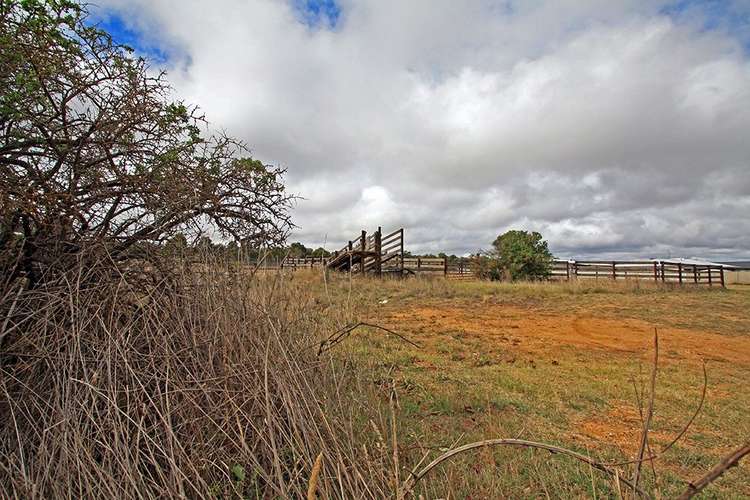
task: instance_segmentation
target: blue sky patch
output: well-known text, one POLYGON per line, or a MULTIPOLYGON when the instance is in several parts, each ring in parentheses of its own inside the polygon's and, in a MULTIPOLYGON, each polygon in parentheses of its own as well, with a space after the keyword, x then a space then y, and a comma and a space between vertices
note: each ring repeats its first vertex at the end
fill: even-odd
POLYGON ((109 33, 116 43, 128 46, 135 50, 136 54, 144 57, 154 63, 161 65, 169 59, 167 52, 160 46, 150 41, 140 32, 131 25, 127 24, 121 16, 113 12, 98 12, 99 15, 94 18, 92 24, 109 33))
POLYGON ((707 30, 716 30, 723 31, 739 40, 747 52, 750 52, 750 8, 744 7, 741 2, 734 2, 727 0, 677 0, 661 9, 661 13, 669 16, 679 22, 691 18, 697 14, 702 17, 702 29, 707 30))
POLYGON ((341 9, 335 0, 292 0, 292 6, 302 22, 311 28, 319 28, 334 29, 337 25, 340 19, 341 13, 341 9))

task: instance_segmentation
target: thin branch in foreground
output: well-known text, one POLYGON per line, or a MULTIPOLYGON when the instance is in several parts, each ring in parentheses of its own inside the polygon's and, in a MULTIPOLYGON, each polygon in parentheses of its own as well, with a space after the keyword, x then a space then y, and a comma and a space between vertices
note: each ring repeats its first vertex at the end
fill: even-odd
POLYGON ((403 482, 401 490, 401 498, 405 498, 422 478, 441 463, 461 453, 478 448, 497 446, 513 446, 540 449, 570 457, 587 464, 593 468, 618 479, 620 483, 625 485, 635 493, 645 498, 649 498, 648 494, 630 481, 622 478, 617 469, 609 467, 587 456, 569 449, 543 443, 514 439, 488 439, 464 445, 453 449, 439 456, 420 471, 413 474, 403 482))
MULTIPOLYGON (((703 367, 703 383, 701 396, 696 409, 690 418, 682 428, 680 432, 666 445, 658 452, 642 458, 640 461, 650 461, 659 458, 675 445, 685 434, 689 429, 700 412, 705 402, 707 391, 708 379, 706 365, 704 360, 703 367)), ((629 461, 614 462, 610 462, 602 464, 611 467, 617 467, 634 464, 638 462, 638 460, 627 460, 629 461)), ((636 388, 636 397, 638 397, 638 393, 636 388)))
POLYGON ((320 343, 318 351, 318 356, 334 347, 348 337, 356 328, 363 326, 381 330, 386 332, 417 348, 421 348, 421 346, 398 333, 387 328, 377 325, 364 322, 359 322, 348 326, 347 326, 335 332, 326 339, 320 343))
POLYGON ((697 481, 690 482, 687 488, 677 500, 686 500, 691 498, 717 479, 729 469, 737 465, 741 459, 750 453, 750 440, 730 454, 726 456, 713 468, 705 475, 697 481))
POLYGON ((659 354, 658 337, 658 333, 655 327, 654 332, 654 356, 650 384, 650 388, 649 403, 645 417, 643 427, 638 454, 635 466, 635 470, 632 482, 637 488, 640 478, 641 466, 643 462, 643 458, 648 441, 648 434, 653 415, 657 370, 658 372, 658 358, 659 354))

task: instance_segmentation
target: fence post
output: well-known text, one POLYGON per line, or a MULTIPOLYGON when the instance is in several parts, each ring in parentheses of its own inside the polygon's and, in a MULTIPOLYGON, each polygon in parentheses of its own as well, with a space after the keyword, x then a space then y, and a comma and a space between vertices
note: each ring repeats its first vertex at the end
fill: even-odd
POLYGON ((678 279, 680 284, 684 283, 683 282, 682 265, 682 263, 681 262, 678 262, 678 279))
POLYGON ((712 273, 712 269, 710 265, 708 267, 707 265, 708 274, 708 278, 709 286, 712 286, 713 284, 712 273))
POLYGON ((660 264, 661 264, 661 280, 663 284, 665 281, 665 268, 663 260, 660 264))
POLYGON ((360 268, 361 274, 365 274, 365 258, 367 241, 366 240, 366 231, 362 229, 361 234, 361 243, 360 268))
POLYGON ((400 227, 400 266, 401 274, 403 277, 404 267, 404 229, 400 227))
POLYGON ((724 269, 724 265, 720 266, 720 274, 721 284, 722 288, 725 288, 724 269))
POLYGON ((655 282, 658 282, 658 268, 657 263, 658 262, 654 261, 653 266, 654 272, 654 276, 655 282))
POLYGON ((444 276, 446 276, 447 278, 448 272, 448 258, 446 257, 443 258, 444 262, 444 276))
POLYGON ((353 258, 352 254, 353 250, 353 242, 349 240, 348 245, 349 265, 349 273, 351 274, 353 270, 353 258))
POLYGON ((698 280, 697 267, 696 265, 693 265, 693 273, 694 283, 697 284, 698 284, 698 280))
POLYGON ((381 276, 382 272, 381 253, 381 232, 382 230, 380 226, 374 236, 375 254, 375 272, 377 276, 381 276))
POLYGON ((417 270, 419 271, 421 268, 421 258, 419 257, 417 257, 417 270))
POLYGON ((614 261, 612 261, 612 276, 614 281, 616 281, 617 277, 616 270, 616 262, 614 261))

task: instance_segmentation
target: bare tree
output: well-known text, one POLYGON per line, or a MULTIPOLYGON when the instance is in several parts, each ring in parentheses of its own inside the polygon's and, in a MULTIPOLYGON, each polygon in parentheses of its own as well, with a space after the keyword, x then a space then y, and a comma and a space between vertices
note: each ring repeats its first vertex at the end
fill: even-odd
POLYGON ((208 229, 231 239, 261 243, 282 243, 291 227, 289 211, 293 198, 284 191, 283 170, 250 158, 246 144, 220 133, 205 138, 206 123, 195 107, 169 100, 171 92, 163 73, 153 74, 144 59, 134 56, 131 49, 114 43, 108 34, 87 24, 86 8, 67 0, 0 0, 0 167, 0 262, 7 277, 27 276, 33 284, 78 260, 106 252, 113 262, 129 259, 150 245, 159 244, 179 232, 196 235, 208 229))

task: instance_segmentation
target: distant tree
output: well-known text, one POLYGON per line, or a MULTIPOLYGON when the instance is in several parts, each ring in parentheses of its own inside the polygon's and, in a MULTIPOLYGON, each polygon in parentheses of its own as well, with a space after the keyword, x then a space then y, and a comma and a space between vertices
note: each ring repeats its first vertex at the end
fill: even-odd
POLYGON ((328 257, 332 254, 330 252, 321 247, 319 247, 313 251, 311 255, 314 257, 328 257))
POLYGON ((311 251, 300 242, 295 242, 290 245, 289 250, 289 256, 294 258, 298 258, 305 257, 311 251))
POLYGON ((491 256, 497 259, 497 264, 505 279, 516 280, 545 278, 549 275, 553 257, 548 248, 547 242, 543 240, 542 235, 537 232, 531 232, 519 230, 510 230, 496 238, 493 244, 494 249, 491 256))
POLYGON ((496 255, 492 252, 485 252, 474 255, 470 258, 470 267, 473 273, 479 278, 494 281, 502 280, 504 277, 503 271, 496 255))
POLYGON ((284 192, 283 170, 250 158, 246 144, 222 134, 204 137, 205 122, 195 107, 169 100, 171 91, 162 74, 153 73, 142 58, 134 57, 129 48, 115 44, 107 33, 86 24, 86 8, 68 0, 7 0, 0 2, 0 228, 0 274, 12 277, 27 276, 32 283, 83 262, 116 262, 132 258, 180 233, 191 236, 211 227, 219 236, 252 242, 257 246, 282 243, 291 227, 289 209, 293 198, 284 192))

